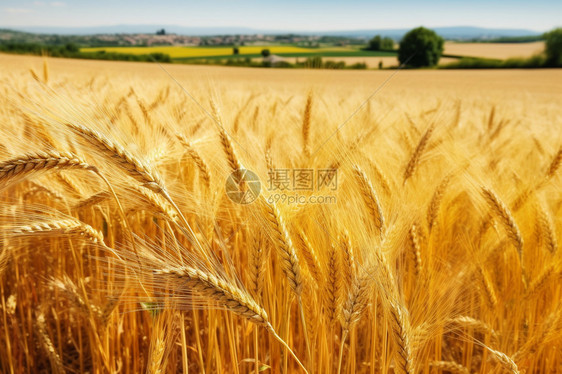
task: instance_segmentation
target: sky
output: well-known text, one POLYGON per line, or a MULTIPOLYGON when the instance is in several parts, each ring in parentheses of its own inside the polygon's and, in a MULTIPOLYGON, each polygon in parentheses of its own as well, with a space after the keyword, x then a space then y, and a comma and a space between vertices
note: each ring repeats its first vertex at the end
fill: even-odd
POLYGON ((427 27, 452 26, 477 26, 491 28, 512 28, 545 31, 562 25, 562 1, 544 0, 525 1, 517 0, 488 1, 484 0, 460 1, 455 0, 423 1, 408 0, 396 1, 377 1, 353 0, 343 1, 321 0, 231 0, 211 1, 171 0, 152 1, 142 0, 107 0, 89 1, 83 0, 39 1, 17 0, 0 0, 0 27, 8 28, 46 26, 69 27, 123 25, 175 25, 191 27, 246 27, 258 29, 296 31, 350 30, 366 29, 407 28, 423 25, 427 27))

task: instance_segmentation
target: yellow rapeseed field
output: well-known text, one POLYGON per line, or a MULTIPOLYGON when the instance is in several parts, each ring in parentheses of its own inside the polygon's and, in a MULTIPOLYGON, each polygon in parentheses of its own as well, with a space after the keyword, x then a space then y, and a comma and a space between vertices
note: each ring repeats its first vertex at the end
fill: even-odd
POLYGON ((91 61, 0 55, 0 373, 177 373, 562 373, 562 106, 562 70, 399 71, 343 71, 258 69, 91 61))
MULTIPOLYGON (((167 54, 172 58, 204 57, 223 56, 227 56, 232 55, 233 47, 192 47, 170 46, 156 46, 154 47, 100 47, 82 48, 81 52, 94 52, 101 51, 139 55, 153 53, 162 53, 167 54)), ((307 48, 283 45, 277 46, 243 46, 239 47, 239 54, 260 54, 264 48, 269 49, 272 54, 287 53, 312 53, 336 51, 353 51, 353 49, 338 47, 324 48, 320 49, 316 48, 307 48)))

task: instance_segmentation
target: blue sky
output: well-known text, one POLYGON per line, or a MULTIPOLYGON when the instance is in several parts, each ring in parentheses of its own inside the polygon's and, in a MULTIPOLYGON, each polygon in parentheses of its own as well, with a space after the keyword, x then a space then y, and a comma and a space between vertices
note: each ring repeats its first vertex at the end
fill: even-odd
POLYGON ((393 28, 407 28, 422 25, 430 27, 447 26, 477 26, 495 28, 520 28, 542 31, 562 25, 562 1, 539 0, 531 1, 493 1, 477 0, 469 1, 445 0, 426 2, 409 0, 405 1, 374 1, 352 0, 345 1, 317 0, 310 1, 282 0, 274 1, 242 0, 202 1, 180 0, 157 1, 137 0, 114 1, 108 0, 91 1, 79 0, 39 1, 17 0, 0 0, 0 27, 35 26, 66 26, 70 27, 127 24, 175 25, 201 27, 239 26, 262 29, 315 31, 393 28))

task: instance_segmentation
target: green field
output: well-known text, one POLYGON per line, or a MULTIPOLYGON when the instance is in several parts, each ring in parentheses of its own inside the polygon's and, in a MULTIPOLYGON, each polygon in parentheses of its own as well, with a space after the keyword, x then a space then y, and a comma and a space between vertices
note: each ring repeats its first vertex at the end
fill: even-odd
POLYGON ((288 45, 267 45, 263 46, 245 46, 239 47, 239 55, 232 55, 233 47, 229 46, 213 47, 192 47, 170 46, 142 47, 108 47, 82 48, 80 52, 95 52, 104 51, 108 53, 116 53, 140 55, 146 55, 152 53, 163 53, 168 55, 175 60, 206 59, 216 59, 238 57, 247 57, 252 58, 259 57, 262 50, 267 48, 273 54, 285 57, 307 57, 312 56, 335 57, 356 57, 363 56, 367 57, 388 56, 393 56, 397 53, 390 51, 367 51, 351 47, 332 47, 310 48, 300 47, 288 45))

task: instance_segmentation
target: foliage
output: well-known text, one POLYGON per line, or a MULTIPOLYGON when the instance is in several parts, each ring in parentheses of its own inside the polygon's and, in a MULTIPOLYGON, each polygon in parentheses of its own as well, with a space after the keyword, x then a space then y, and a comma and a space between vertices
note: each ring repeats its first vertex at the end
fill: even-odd
POLYGON ((437 65, 443 52, 444 39, 438 35, 432 30, 427 29, 423 27, 418 27, 408 32, 403 38, 400 43, 398 55, 398 58, 401 64, 405 64, 412 67, 429 67, 437 65))
POLYGON ((386 37, 382 37, 379 35, 377 35, 371 39, 367 48, 367 50, 379 51, 388 50, 393 50, 394 48, 394 41, 392 38, 386 37))
POLYGON ((32 43, 6 43, 0 45, 0 51, 9 53, 22 54, 42 55, 45 54, 52 57, 59 57, 85 59, 114 60, 148 62, 163 62, 168 63, 172 61, 169 55, 163 53, 155 52, 141 55, 116 53, 108 53, 104 51, 88 52, 81 52, 78 46, 72 43, 68 43, 62 46, 52 45, 43 45, 32 43))
POLYGON ((262 49, 261 54, 265 59, 267 57, 270 56, 271 53, 269 49, 262 49))
POLYGON ((558 28, 544 34, 545 40, 545 44, 546 64, 549 66, 562 66, 562 28, 558 28))

